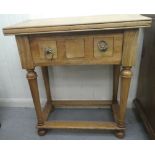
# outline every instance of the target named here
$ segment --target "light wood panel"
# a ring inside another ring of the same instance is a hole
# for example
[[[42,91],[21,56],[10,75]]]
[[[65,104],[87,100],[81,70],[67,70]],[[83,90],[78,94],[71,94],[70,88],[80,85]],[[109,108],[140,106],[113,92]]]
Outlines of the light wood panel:
[[[97,58],[101,58],[105,56],[113,56],[113,52],[114,46],[113,48],[114,42],[114,37],[110,37],[96,36],[98,37],[94,37],[94,57]],[[105,41],[107,43],[108,47],[106,51],[101,51],[98,47],[98,43],[101,41]]]
[[[134,29],[130,30],[126,30],[124,33],[124,40],[123,49],[122,64],[124,66],[133,66],[135,63],[136,57],[137,47],[137,43],[138,39],[139,29]]]
[[[85,56],[84,50],[85,50],[84,48],[85,44],[84,46],[85,42],[84,44],[84,39],[79,39],[73,38],[75,39],[69,39],[65,40],[66,54],[66,58],[81,58]]]
[[[95,122],[89,121],[47,121],[49,122],[45,122],[43,126],[41,127],[42,129],[46,128],[44,129],[83,129],[92,130],[96,129],[97,130],[120,130],[120,129],[117,125],[116,123],[112,122],[105,122],[93,121]],[[38,127],[39,129],[40,127],[39,125]]]
[[[38,43],[39,48],[39,52],[35,52],[32,53],[32,55],[35,59],[36,57],[36,55],[38,53],[38,57],[37,58],[40,59],[49,59],[50,60],[58,58],[57,57],[57,48],[56,41],[50,40],[52,41],[42,41]],[[54,53],[53,55],[49,54],[48,54],[45,52],[46,48],[50,48]]]
[[[53,102],[52,100],[52,105],[53,103],[54,107],[59,108],[82,108],[80,107],[85,108],[102,108],[106,106],[110,106],[112,103],[112,101],[110,100],[102,100],[104,101],[100,100],[101,101],[97,100],[54,100]]]
[[[24,28],[27,27],[40,27],[53,26],[51,25],[56,26],[61,25],[59,26],[66,25],[77,25],[84,24],[101,23],[114,23],[118,22],[141,21],[149,21],[152,19],[141,15],[135,15],[137,14],[131,15],[133,14],[128,15],[126,14],[122,14],[120,15],[107,15],[89,16],[73,17],[57,18],[47,19],[43,19],[31,20],[20,23],[13,26],[12,27]]]
[[[118,64],[121,62],[122,48],[123,37],[123,33],[116,32],[114,33],[105,33],[105,35],[102,31],[103,34],[84,34],[80,34],[64,36],[58,35],[54,36],[50,35],[44,36],[37,36],[30,37],[30,45],[32,53],[33,59],[35,65],[43,66],[52,65],[65,65],[92,64]],[[44,50],[45,47],[50,47],[56,49],[56,53],[55,58],[51,59],[50,60],[45,57]],[[108,50],[104,53],[98,50],[97,43],[103,40],[105,40],[108,44]]]
[[[83,31],[107,29],[121,29],[137,27],[149,27],[151,23],[151,18],[146,17],[139,15],[104,15],[102,16],[97,16],[83,17],[63,18],[48,19],[38,20],[27,21],[20,24],[17,24],[13,26],[4,28],[3,31],[5,35],[16,34],[27,34],[44,33],[61,32],[70,31],[68,32],[75,31]]]
[[[22,67],[24,69],[31,69],[35,66],[34,65],[31,52],[30,47],[28,36],[16,36],[16,40],[18,48],[20,58]]]

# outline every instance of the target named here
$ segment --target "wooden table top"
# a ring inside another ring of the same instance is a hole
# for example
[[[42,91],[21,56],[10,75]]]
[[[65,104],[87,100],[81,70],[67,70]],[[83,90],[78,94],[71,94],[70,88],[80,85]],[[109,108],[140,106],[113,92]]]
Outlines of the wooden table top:
[[[105,15],[93,16],[73,17],[59,18],[45,19],[31,20],[27,21],[8,27],[4,28],[3,31],[5,35],[12,35],[10,34],[17,35],[28,34],[45,33],[73,31],[85,31],[94,30],[113,29],[120,29],[129,28],[146,27],[150,27],[151,23],[151,18],[146,17],[141,15],[130,14],[130,15],[125,14],[121,14],[121,15],[116,14],[114,15]]]

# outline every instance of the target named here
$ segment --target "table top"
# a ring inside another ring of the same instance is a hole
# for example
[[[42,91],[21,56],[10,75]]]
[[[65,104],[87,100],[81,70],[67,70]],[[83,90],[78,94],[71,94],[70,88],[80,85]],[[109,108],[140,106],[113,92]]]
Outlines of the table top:
[[[59,18],[45,19],[31,20],[27,21],[8,27],[4,28],[3,31],[5,35],[10,35],[12,34],[17,35],[28,34],[45,33],[60,32],[81,31],[98,30],[117,29],[146,27],[150,27],[151,23],[151,18],[140,15],[131,14],[129,15],[125,14],[121,14],[121,15],[116,14],[114,15],[103,15],[93,16],[73,17]]]

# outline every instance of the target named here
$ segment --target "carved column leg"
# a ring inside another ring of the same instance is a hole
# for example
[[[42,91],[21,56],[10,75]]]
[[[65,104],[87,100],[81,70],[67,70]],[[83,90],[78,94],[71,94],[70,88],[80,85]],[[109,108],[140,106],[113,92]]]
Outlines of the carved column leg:
[[[126,108],[128,96],[130,85],[131,78],[132,76],[131,67],[123,67],[121,73],[121,82],[120,97],[120,105],[118,118],[118,122],[117,122],[119,127],[123,127],[121,128],[125,127],[125,118]],[[125,130],[121,130],[116,132],[116,136],[119,138],[123,138],[125,134],[124,131]]]
[[[117,103],[117,99],[118,89],[119,83],[120,69],[120,65],[113,65],[113,103]]]
[[[38,122],[38,126],[42,126],[44,123],[42,112],[41,107],[39,93],[37,79],[37,75],[35,71],[33,70],[35,69],[30,69],[28,70],[27,71],[27,77],[29,84],[31,92],[31,93],[33,100],[34,105],[37,117]],[[40,136],[45,135],[46,131],[45,129],[38,129],[38,133]]]

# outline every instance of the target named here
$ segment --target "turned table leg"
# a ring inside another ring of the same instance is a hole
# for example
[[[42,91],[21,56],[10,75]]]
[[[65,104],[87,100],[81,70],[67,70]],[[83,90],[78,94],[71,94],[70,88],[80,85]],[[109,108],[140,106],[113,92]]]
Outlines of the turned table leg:
[[[117,99],[118,89],[119,83],[120,69],[120,65],[113,65],[113,103],[117,103]]]
[[[126,108],[128,96],[130,85],[131,78],[132,76],[131,67],[123,67],[120,76],[121,74],[121,81],[120,96],[120,105],[118,117],[118,121],[117,123],[120,128],[126,127],[125,126],[125,118]],[[116,132],[116,136],[119,138],[123,138],[125,134],[124,131],[125,130],[121,130]]]
[[[38,122],[38,126],[42,126],[44,123],[42,112],[41,107],[39,93],[37,79],[37,75],[35,71],[33,70],[35,69],[31,69],[27,70],[27,77],[29,84],[30,89],[33,100],[34,105],[37,117]],[[46,134],[46,130],[44,129],[38,129],[38,133],[41,137],[42,136]]]

